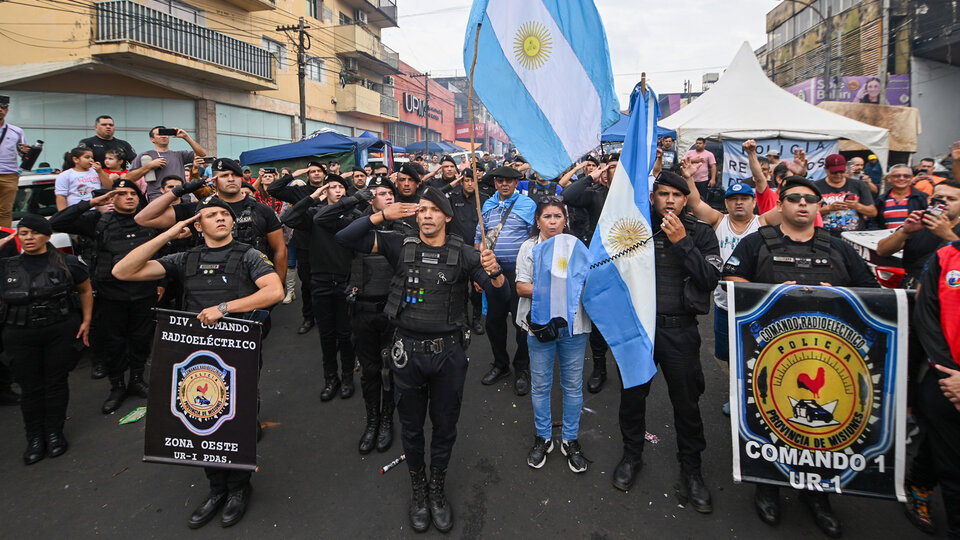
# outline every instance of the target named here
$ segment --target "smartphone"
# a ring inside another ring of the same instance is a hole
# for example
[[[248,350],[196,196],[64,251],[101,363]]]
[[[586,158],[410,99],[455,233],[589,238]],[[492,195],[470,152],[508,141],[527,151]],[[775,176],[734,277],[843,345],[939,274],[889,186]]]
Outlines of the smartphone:
[[[157,134],[161,136],[174,136],[177,134],[178,130],[173,128],[160,128],[157,130]]]
[[[847,193],[844,198],[845,201],[850,202],[856,201],[858,200],[858,196],[854,194],[850,193]]]
[[[278,169],[274,168],[263,168],[259,170],[262,173],[276,174]]]
[[[928,207],[926,213],[933,215],[940,215],[944,213],[945,209],[945,200],[940,198],[935,197],[930,199]]]
[[[212,164],[217,158],[214,156],[207,156],[202,158],[202,162],[205,164]]]

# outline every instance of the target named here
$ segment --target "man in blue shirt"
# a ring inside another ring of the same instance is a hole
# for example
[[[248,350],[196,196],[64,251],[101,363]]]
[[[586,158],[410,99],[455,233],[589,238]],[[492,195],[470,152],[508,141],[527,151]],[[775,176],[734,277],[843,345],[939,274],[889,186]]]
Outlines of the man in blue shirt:
[[[492,179],[497,192],[484,202],[481,212],[483,221],[478,225],[474,245],[479,248],[484,244],[493,251],[509,285],[510,296],[508,302],[488,297],[486,328],[494,357],[493,366],[480,382],[485,385],[491,385],[510,374],[507,346],[507,318],[511,317],[515,329],[517,348],[513,361],[516,377],[514,386],[517,396],[527,395],[530,388],[529,360],[525,331],[515,323],[518,301],[515,284],[516,276],[516,261],[521,244],[529,238],[534,222],[536,204],[533,200],[517,191],[518,183],[523,174],[510,167],[499,167],[486,174],[484,180]]]

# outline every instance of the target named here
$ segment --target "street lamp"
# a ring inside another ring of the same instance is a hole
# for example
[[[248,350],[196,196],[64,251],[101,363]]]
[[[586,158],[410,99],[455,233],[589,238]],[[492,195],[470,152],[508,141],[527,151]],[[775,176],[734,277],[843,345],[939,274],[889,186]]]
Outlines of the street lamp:
[[[825,49],[823,78],[825,86],[825,99],[832,98],[832,89],[830,79],[830,61],[832,45],[832,32],[831,9],[828,3],[827,8],[827,14],[826,18],[814,4],[814,0],[803,1],[801,0],[783,0],[791,2],[813,10],[825,26],[825,33],[821,42]]]

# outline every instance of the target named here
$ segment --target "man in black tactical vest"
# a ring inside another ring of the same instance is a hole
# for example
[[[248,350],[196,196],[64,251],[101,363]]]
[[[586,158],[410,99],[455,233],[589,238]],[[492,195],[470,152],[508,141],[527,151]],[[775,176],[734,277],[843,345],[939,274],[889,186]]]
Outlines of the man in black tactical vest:
[[[468,287],[473,282],[480,284],[490,297],[505,303],[510,295],[493,251],[485,250],[481,254],[454,235],[447,235],[446,227],[454,215],[449,202],[437,189],[428,187],[422,192],[419,204],[395,203],[370,216],[358,219],[337,234],[337,242],[361,253],[382,253],[394,270],[385,312],[397,329],[390,353],[390,364],[394,375],[397,409],[402,428],[402,441],[412,481],[413,497],[409,510],[410,525],[418,532],[426,531],[431,521],[443,533],[453,527],[453,513],[444,491],[445,476],[456,434],[468,361],[464,349]],[[373,230],[383,222],[398,220],[416,213],[419,233],[408,235]],[[429,411],[432,426],[430,482],[426,478],[424,448],[424,421]]]
[[[18,222],[17,235],[9,235],[0,240],[0,252],[16,238],[24,249],[21,254],[0,260],[0,325],[13,376],[23,392],[20,402],[28,444],[23,456],[24,464],[30,465],[46,457],[58,457],[67,451],[68,444],[63,434],[69,395],[68,376],[79,355],[74,344],[89,345],[88,338],[93,308],[93,295],[86,267],[75,256],[62,253],[48,243],[53,230],[45,218],[29,213]]]
[[[198,312],[197,318],[204,324],[211,325],[226,315],[237,318],[246,318],[253,310],[269,309],[284,298],[283,283],[267,256],[249,245],[234,240],[231,232],[234,228],[233,207],[218,197],[207,197],[198,203],[195,215],[179,222],[130,253],[114,266],[113,273],[119,279],[134,281],[152,281],[170,277],[182,282],[184,294],[183,304],[185,311]],[[194,511],[188,523],[191,528],[199,528],[209,522],[222,506],[221,526],[228,527],[240,521],[245,513],[251,495],[250,472],[215,468],[204,468],[210,483],[210,494]],[[157,260],[150,260],[167,242],[187,234],[191,225],[203,234],[204,244],[183,252],[165,256]],[[264,336],[269,329],[269,316],[264,322]]]
[[[702,478],[701,455],[706,446],[703,423],[698,403],[706,386],[699,356],[700,340],[696,315],[708,313],[713,291],[719,280],[722,262],[715,233],[710,226],[693,218],[685,208],[690,189],[684,179],[678,175],[665,171],[656,178],[651,195],[653,242],[656,264],[656,328],[654,348],[654,359],[666,382],[674,413],[680,469],[679,498],[684,505],[688,500],[699,513],[712,513],[711,496]],[[645,438],[645,416],[646,400],[652,381],[622,391],[619,410],[619,422],[624,444],[624,454],[614,472],[612,483],[616,488],[626,491],[630,489],[642,465],[641,455]]]
[[[788,176],[781,185],[777,209],[782,219],[780,227],[765,226],[741,240],[723,268],[724,279],[728,281],[769,283],[773,284],[788,283],[845,287],[878,287],[877,282],[865,262],[847,243],[814,224],[815,217],[819,211],[822,198],[817,186],[807,179],[796,176]],[[810,510],[818,527],[829,537],[841,536],[841,522],[834,516],[826,494],[801,491],[800,498]],[[779,523],[780,511],[777,487],[758,483],[755,494],[755,506],[760,519],[771,526]]]
[[[558,196],[558,191],[562,192],[563,188],[559,186],[558,181],[545,179],[535,172],[533,172],[534,178],[528,181],[527,186],[526,195],[538,203],[544,198]]]
[[[111,191],[87,201],[82,201],[55,214],[50,221],[54,230],[83,236],[93,239],[96,249],[91,273],[96,295],[96,325],[94,337],[101,342],[106,358],[106,365],[111,388],[101,410],[102,414],[109,414],[118,409],[129,394],[146,399],[148,387],[144,379],[145,364],[151,350],[155,320],[153,310],[157,302],[157,282],[128,282],[115,279],[111,273],[113,265],[132,250],[155,236],[155,231],[137,224],[135,216],[144,203],[144,197],[134,182],[129,180],[118,180]],[[113,203],[113,211],[100,212],[99,207]],[[125,383],[124,376],[129,367],[129,381]]]

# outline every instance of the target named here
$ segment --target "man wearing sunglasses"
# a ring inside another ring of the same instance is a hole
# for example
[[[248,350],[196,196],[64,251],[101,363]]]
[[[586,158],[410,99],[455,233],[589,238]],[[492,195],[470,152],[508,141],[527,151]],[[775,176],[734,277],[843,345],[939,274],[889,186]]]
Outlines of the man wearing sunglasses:
[[[784,179],[775,211],[781,215],[780,226],[765,226],[745,237],[740,241],[723,268],[723,278],[728,281],[778,284],[783,283],[851,287],[878,287],[877,282],[863,259],[847,243],[814,225],[815,217],[820,210],[822,199],[820,192],[813,182],[799,176],[790,176]],[[818,527],[829,537],[838,537],[842,533],[839,519],[834,516],[826,494],[801,491],[799,497],[809,508]],[[762,521],[775,526],[781,518],[777,486],[757,484],[754,502],[757,512]]]

